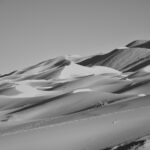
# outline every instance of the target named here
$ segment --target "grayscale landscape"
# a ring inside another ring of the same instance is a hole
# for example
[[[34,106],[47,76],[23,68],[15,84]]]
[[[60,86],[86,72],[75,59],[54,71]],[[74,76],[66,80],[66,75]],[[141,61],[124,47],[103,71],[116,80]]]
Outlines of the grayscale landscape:
[[[0,150],[150,150],[150,31],[150,0],[0,0]]]
[[[5,150],[31,150],[35,149],[38,150],[44,149],[42,150],[150,150],[150,93],[150,41],[144,40],[136,40],[122,47],[113,50],[107,53],[91,55],[87,56],[71,55],[60,56],[46,60],[32,66],[19,70],[14,71],[0,76],[0,149]]]

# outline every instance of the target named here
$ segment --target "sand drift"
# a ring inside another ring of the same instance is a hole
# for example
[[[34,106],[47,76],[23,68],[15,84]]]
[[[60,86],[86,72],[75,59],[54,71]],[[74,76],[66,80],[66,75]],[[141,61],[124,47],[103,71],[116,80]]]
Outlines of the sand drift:
[[[123,47],[116,49],[106,54],[95,55],[84,57],[63,56],[47,60],[33,66],[6,74],[0,76],[0,149],[5,150],[31,150],[35,149],[40,150],[113,150],[146,150],[150,149],[149,139],[150,133],[150,53],[150,41],[135,41]]]

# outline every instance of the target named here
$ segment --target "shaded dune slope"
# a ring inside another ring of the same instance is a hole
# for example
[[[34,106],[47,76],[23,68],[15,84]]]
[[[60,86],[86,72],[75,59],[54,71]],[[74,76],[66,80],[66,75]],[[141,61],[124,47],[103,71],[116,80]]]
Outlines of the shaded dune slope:
[[[149,65],[150,63],[150,49],[149,51],[150,46],[147,46],[150,42],[146,42],[141,44],[138,44],[136,41],[130,44],[129,43],[129,47],[122,48],[120,49],[116,49],[106,54],[93,56],[92,57],[77,63],[87,66],[99,65],[111,67],[124,72],[136,71],[145,66]],[[135,47],[134,44],[136,43],[137,43]],[[142,45],[144,46],[141,46]]]

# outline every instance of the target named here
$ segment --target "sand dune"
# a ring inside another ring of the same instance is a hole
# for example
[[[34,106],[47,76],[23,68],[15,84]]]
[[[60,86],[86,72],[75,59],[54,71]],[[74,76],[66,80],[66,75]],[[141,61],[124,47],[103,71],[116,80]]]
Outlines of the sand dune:
[[[149,41],[141,41],[137,40],[130,43],[123,47],[118,48],[108,53],[84,57],[78,56],[70,56],[58,57],[41,62],[33,66],[6,74],[0,76],[0,148],[3,150],[37,149],[50,150],[108,150],[118,150],[122,149],[126,150],[141,149],[147,150],[150,148],[149,144],[150,128],[150,119],[149,115],[150,111],[150,58]]]

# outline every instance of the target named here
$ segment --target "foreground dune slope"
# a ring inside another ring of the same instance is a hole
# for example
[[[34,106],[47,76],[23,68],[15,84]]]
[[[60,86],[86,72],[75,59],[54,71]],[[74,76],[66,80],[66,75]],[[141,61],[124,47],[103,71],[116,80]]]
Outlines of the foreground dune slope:
[[[148,135],[150,131],[150,117],[146,114],[150,113],[150,107],[143,107],[141,108],[115,113],[110,114],[83,119],[69,122],[65,123],[61,123],[53,126],[31,130],[24,132],[16,133],[8,135],[3,136],[0,138],[0,142],[1,148],[5,150],[28,149],[43,149],[47,150],[49,149],[60,150],[64,149],[68,150],[70,149],[74,150],[78,149],[80,150],[85,149],[89,150],[94,149],[92,150],[102,149],[115,146],[122,143],[136,140],[137,139]]]
[[[44,61],[32,66],[6,74],[0,76],[0,148],[3,150],[37,149],[50,150],[120,150],[120,149],[127,150],[146,150],[150,149],[149,143],[150,129],[150,49],[149,41],[142,40],[138,40],[130,43],[124,47],[118,48],[106,54],[101,54],[84,57],[67,55],[58,57]]]

